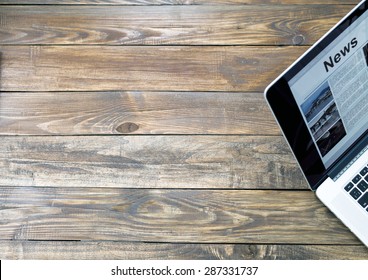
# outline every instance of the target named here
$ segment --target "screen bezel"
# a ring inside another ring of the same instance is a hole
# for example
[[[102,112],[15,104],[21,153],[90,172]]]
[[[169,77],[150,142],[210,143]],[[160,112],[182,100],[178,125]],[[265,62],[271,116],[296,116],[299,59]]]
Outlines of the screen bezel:
[[[291,90],[288,82],[339,36],[345,30],[363,14],[368,8],[366,1],[362,1],[342,20],[334,27],[321,39],[303,55],[273,83],[265,90],[265,96],[290,146],[312,190],[316,190],[321,183],[327,178],[329,172],[344,155],[344,154],[326,169],[315,146],[306,124],[299,109]]]

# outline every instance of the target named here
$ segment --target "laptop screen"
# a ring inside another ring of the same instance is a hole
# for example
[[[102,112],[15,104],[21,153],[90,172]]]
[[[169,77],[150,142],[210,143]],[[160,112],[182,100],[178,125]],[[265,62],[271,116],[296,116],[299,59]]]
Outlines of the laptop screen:
[[[265,93],[266,98],[308,182],[312,189],[316,189],[328,176],[332,177],[336,176],[341,168],[351,160],[355,151],[354,147],[359,146],[366,140],[368,124],[368,5],[366,1],[362,1],[355,9],[306,53],[300,58],[273,83],[267,89]]]
[[[362,134],[368,127],[368,10],[352,24],[344,31],[329,45],[324,49],[309,63],[288,82],[299,109],[311,135],[312,140],[326,169],[337,160]]]

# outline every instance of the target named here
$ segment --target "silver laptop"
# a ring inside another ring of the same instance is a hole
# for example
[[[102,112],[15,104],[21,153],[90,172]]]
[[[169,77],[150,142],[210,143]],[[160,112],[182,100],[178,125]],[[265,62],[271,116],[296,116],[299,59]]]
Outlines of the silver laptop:
[[[368,247],[368,5],[366,1],[362,1],[334,27],[271,84],[265,91],[265,97],[280,126],[285,137],[309,185],[316,195],[364,244]]]

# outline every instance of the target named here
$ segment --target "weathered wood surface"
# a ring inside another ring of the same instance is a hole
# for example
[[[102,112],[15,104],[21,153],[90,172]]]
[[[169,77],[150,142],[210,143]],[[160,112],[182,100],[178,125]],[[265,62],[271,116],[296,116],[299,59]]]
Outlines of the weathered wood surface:
[[[261,93],[177,92],[136,92],[0,92],[1,105],[0,110],[0,134],[7,135],[67,135],[114,134],[228,134],[279,135],[280,131]]]
[[[65,44],[132,45],[309,45],[313,43],[334,25],[350,10],[352,6],[340,5],[280,5],[274,6],[252,5],[230,6],[162,6],[146,7],[70,6],[3,6],[0,11],[0,44]]]
[[[307,189],[307,186],[285,142],[281,136],[157,136],[113,136],[73,137],[2,137],[2,143],[0,147],[0,185],[25,186],[55,186],[74,187],[83,186],[133,188],[200,188],[247,189]]]
[[[76,5],[141,5],[145,6],[150,5],[207,5],[230,4],[299,4],[350,4],[355,5],[360,1],[352,0],[344,0],[346,1],[338,0],[269,0],[0,0],[0,4],[43,4],[56,5],[60,4],[64,5],[66,4],[71,5],[75,4]]]
[[[0,91],[89,91],[118,90],[179,91],[263,91],[266,85],[270,82],[300,55],[305,51],[307,47],[254,47],[240,46],[236,47],[222,46],[218,47],[190,46],[175,47],[171,46],[124,46],[5,46],[0,46],[1,81],[0,86]]]
[[[161,259],[177,259],[181,260],[192,259],[217,260],[241,259],[248,260],[282,260],[297,259],[301,260],[310,259],[320,259],[349,260],[366,259],[368,254],[367,248],[362,245],[343,245],[339,246],[327,245],[254,245],[232,244],[207,244],[165,243],[113,242],[83,241],[85,242],[71,241],[0,241],[0,259],[38,259],[42,260],[49,259],[71,259],[75,260],[84,259],[96,260],[105,259],[109,260],[116,259],[150,259],[154,260]]]
[[[263,99],[262,92],[271,81],[354,6],[358,1],[286,0],[51,0],[0,0],[0,161],[0,258],[13,259],[321,259],[368,259],[367,249],[323,206],[309,190]]]
[[[79,188],[29,188],[1,187],[0,200],[2,206],[0,234],[2,239],[31,240],[106,240],[156,242],[218,243],[319,244],[359,244],[358,240],[317,199],[312,192],[239,190],[152,190],[97,188],[93,189]]]

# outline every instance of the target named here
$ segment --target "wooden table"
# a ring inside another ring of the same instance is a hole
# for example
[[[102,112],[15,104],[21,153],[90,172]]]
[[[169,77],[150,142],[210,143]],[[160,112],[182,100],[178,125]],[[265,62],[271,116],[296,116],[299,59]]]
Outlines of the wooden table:
[[[0,0],[0,177],[0,259],[368,259],[368,251],[316,198],[308,188],[263,98],[263,90],[269,83],[352,8],[359,1],[317,0],[82,0],[54,1],[38,0]]]

